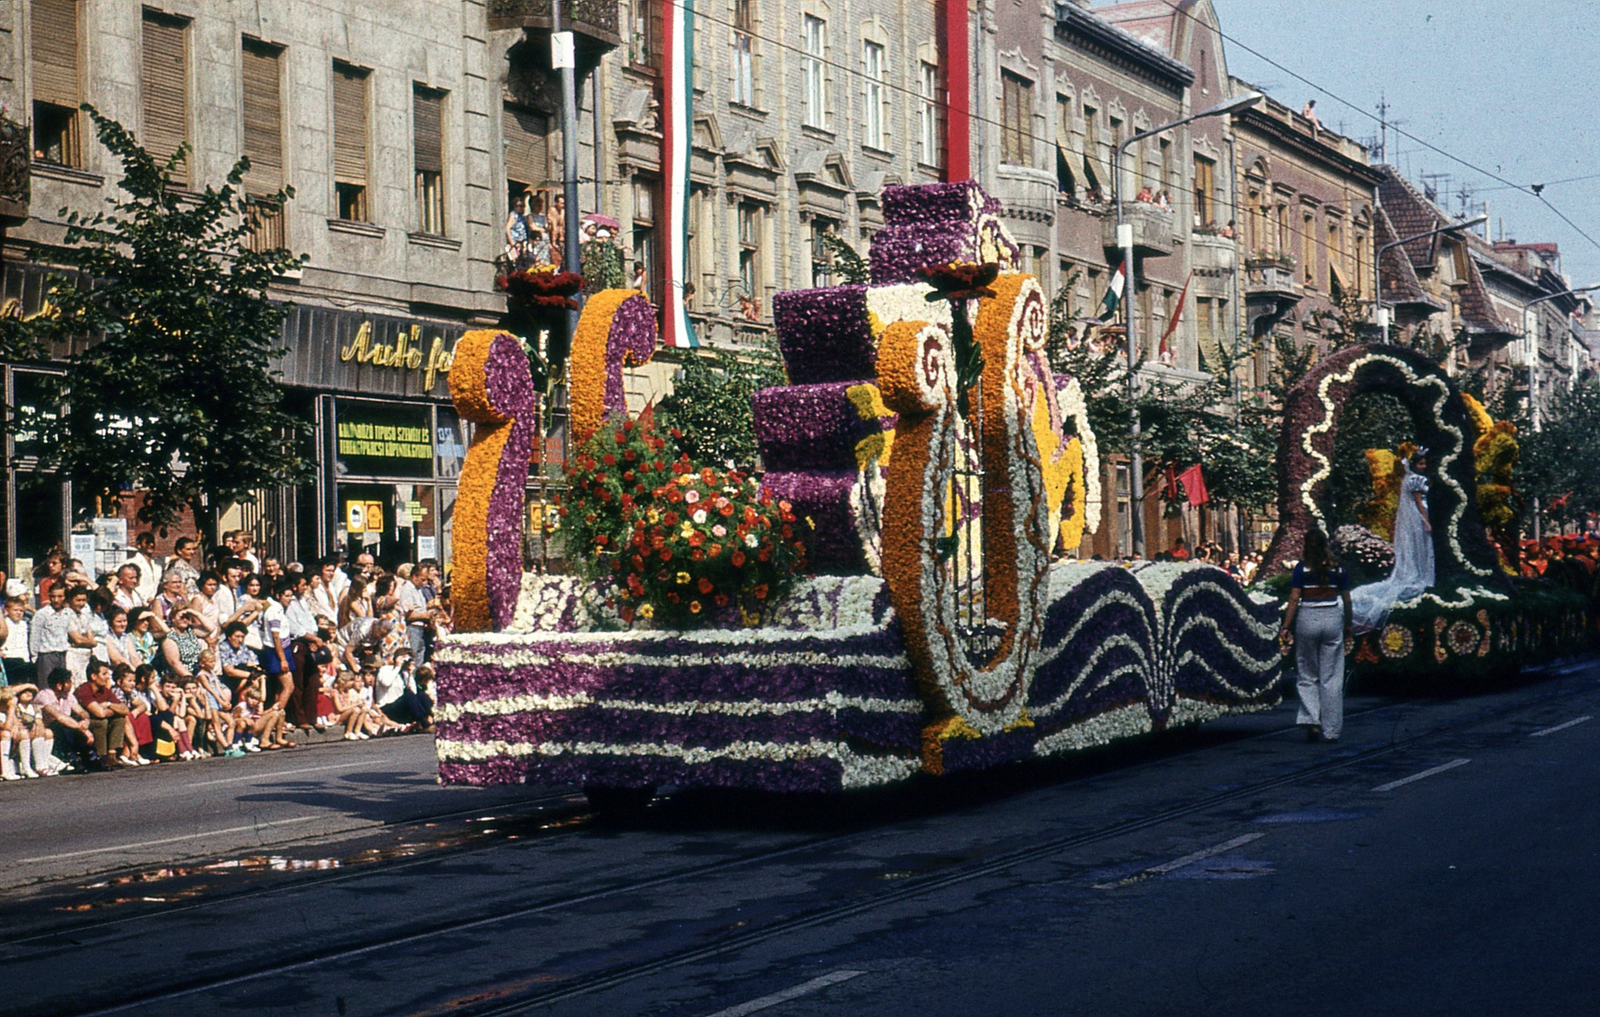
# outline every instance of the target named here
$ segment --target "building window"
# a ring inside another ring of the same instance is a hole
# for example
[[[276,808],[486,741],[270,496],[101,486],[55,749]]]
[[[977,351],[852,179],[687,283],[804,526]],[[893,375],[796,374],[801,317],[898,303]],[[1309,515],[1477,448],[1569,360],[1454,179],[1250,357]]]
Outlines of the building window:
[[[1077,194],[1076,178],[1073,172],[1071,156],[1072,150],[1071,143],[1072,101],[1070,97],[1058,94],[1056,98],[1056,171],[1058,190],[1070,198],[1076,198]]]
[[[1293,248],[1291,239],[1290,216],[1289,206],[1285,203],[1279,203],[1276,209],[1277,252],[1280,257],[1288,257],[1292,255]]]
[[[656,0],[629,0],[630,13],[628,46],[630,63],[639,67],[656,68],[659,48],[657,42],[660,33],[659,14],[661,4]]]
[[[863,48],[864,111],[864,142],[866,146],[882,150],[887,147],[885,128],[885,46],[872,42],[865,42]]]
[[[762,276],[761,253],[763,238],[764,218],[762,205],[750,202],[741,202],[738,206],[737,215],[738,219],[737,228],[739,248],[739,284],[741,291],[741,316],[754,320],[760,317],[760,303],[763,292],[764,280]]]
[[[938,67],[934,64],[921,61],[919,85],[919,122],[920,160],[924,165],[942,166],[941,153],[939,104]]]
[[[1302,217],[1302,278],[1305,283],[1314,285],[1316,281],[1317,248],[1316,243],[1316,219],[1313,212],[1305,212]]]
[[[661,303],[657,290],[660,284],[657,255],[657,237],[654,208],[658,183],[654,178],[636,174],[632,183],[633,211],[633,237],[632,250],[636,276],[642,275],[641,285],[637,287],[647,294],[659,307]]]
[[[827,108],[827,81],[825,68],[826,50],[826,21],[807,13],[804,17],[803,28],[804,53],[803,58],[804,84],[804,124],[811,127],[827,129],[830,117]]]
[[[1176,203],[1178,187],[1173,171],[1172,145],[1169,139],[1159,139],[1159,170],[1158,191],[1167,196],[1169,202]]]
[[[1216,225],[1215,196],[1215,165],[1213,161],[1198,155],[1194,157],[1194,184],[1193,188],[1194,210],[1194,228],[1203,229]]]
[[[414,176],[418,231],[424,234],[441,235],[445,234],[444,203],[442,180],[442,129],[444,93],[414,84],[413,96]]]
[[[368,71],[335,61],[333,65],[334,159],[334,171],[337,219],[361,222],[369,221],[369,210],[367,180],[368,167],[367,102]]]
[[[1353,248],[1355,256],[1354,277],[1350,282],[1351,292],[1358,298],[1364,296],[1364,287],[1368,272],[1367,251],[1367,237],[1363,234],[1357,233],[1354,238]]]
[[[755,0],[734,0],[734,24],[732,38],[732,73],[733,79],[732,102],[748,106],[756,105],[754,86],[754,41],[755,29],[754,8]]]
[[[164,163],[187,144],[187,22],[151,11],[145,10],[142,24],[142,77],[141,82],[142,144],[158,165]],[[173,168],[171,182],[178,187],[188,187],[190,180],[189,167],[186,160]]]
[[[1083,111],[1085,131],[1083,168],[1085,172],[1085,183],[1090,201],[1099,201],[1104,199],[1096,165],[1100,161],[1098,124],[1098,110],[1093,107],[1085,106]]]
[[[510,198],[539,188],[549,177],[548,121],[545,116],[522,107],[506,104],[502,108],[502,127],[508,194]]]
[[[1001,112],[1001,162],[1020,165],[1031,165],[1031,84],[1019,76],[1007,71],[1002,71]]]
[[[280,60],[281,49],[253,40],[245,39],[241,51],[243,154],[251,164],[243,179],[243,187],[250,201],[251,247],[260,252],[285,246],[283,207],[269,199],[280,191],[284,185]]]
[[[77,109],[80,100],[78,54],[78,0],[33,0],[31,8],[31,54],[33,66],[33,149],[38,161],[73,167],[81,166]]]
[[[1109,156],[1112,164],[1111,168],[1120,184],[1124,201],[1130,196],[1131,192],[1128,186],[1128,180],[1120,151],[1124,136],[1124,121],[1116,117],[1110,117],[1110,145]]]
[[[1342,246],[1342,232],[1338,220],[1330,217],[1327,225],[1328,293],[1334,293],[1336,284],[1341,293],[1345,290],[1344,269],[1344,252]]]
[[[833,285],[833,255],[825,239],[827,235],[836,233],[836,224],[829,220],[816,218],[810,223],[810,240],[812,276],[812,285],[815,289]]]

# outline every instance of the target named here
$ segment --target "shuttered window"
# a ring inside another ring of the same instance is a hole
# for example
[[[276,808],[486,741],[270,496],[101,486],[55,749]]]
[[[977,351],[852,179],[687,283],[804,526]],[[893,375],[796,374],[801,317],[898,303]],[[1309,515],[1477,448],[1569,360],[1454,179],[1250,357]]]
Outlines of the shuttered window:
[[[336,61],[333,66],[334,160],[334,172],[340,219],[367,221],[367,72]]]
[[[33,0],[31,7],[31,53],[33,65],[33,88],[34,100],[74,109],[79,104],[78,35],[78,0]]]
[[[77,167],[81,165],[78,126],[79,81],[78,50],[79,35],[78,0],[33,0],[30,10],[34,150],[39,161]]]
[[[414,85],[413,109],[415,189],[418,209],[418,230],[424,234],[444,235],[442,176],[442,145],[443,93]]]
[[[143,60],[141,90],[143,128],[141,141],[158,163],[168,160],[187,140],[188,115],[187,104],[187,22],[146,10],[142,26]],[[173,171],[172,184],[187,188],[190,175],[187,163],[180,163]]]
[[[511,190],[516,191],[537,188],[548,178],[548,121],[544,116],[523,108],[508,104],[503,107],[503,133],[505,144],[506,175]]]
[[[242,54],[243,109],[243,151],[252,164],[245,178],[245,188],[248,194],[274,195],[284,184],[279,49],[246,39]]]

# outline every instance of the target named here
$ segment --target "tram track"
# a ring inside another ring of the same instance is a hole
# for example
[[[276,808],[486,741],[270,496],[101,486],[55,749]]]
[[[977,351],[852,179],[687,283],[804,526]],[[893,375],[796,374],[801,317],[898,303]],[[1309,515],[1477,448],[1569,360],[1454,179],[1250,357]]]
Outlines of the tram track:
[[[801,929],[829,924],[1005,871],[1020,864],[1168,824],[1185,817],[1361,764],[1545,705],[1570,690],[1558,688],[1449,722],[1358,752],[1318,762],[1202,797],[1144,816],[1101,825],[939,871],[907,877],[893,887],[860,895],[853,899],[797,911],[748,930],[720,935],[713,942],[668,952],[648,960],[606,968],[560,984],[497,996],[491,1004],[451,1006],[452,1012],[478,1017],[507,1017],[604,990],[647,975],[746,948]],[[579,893],[546,898],[519,907],[440,920],[261,965],[197,977],[111,1006],[79,1012],[79,1017],[94,1017],[164,1004],[177,999],[359,958],[437,936],[469,932],[520,919],[570,909],[779,860],[787,856],[843,843],[879,831],[878,825],[822,837]],[[1124,773],[1155,763],[1201,752],[1213,746],[1138,761],[1081,779]],[[1350,713],[1351,720],[1397,710],[1415,702],[1406,698]],[[1236,740],[1249,743],[1283,735],[1286,727]],[[1592,666],[1588,663],[1549,670],[1546,676],[1555,677]]]

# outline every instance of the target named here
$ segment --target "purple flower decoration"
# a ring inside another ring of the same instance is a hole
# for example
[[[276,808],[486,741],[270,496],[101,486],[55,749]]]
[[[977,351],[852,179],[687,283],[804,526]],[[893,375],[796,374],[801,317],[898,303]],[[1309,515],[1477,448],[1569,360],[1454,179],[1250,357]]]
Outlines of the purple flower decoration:
[[[854,382],[835,382],[823,384],[770,388],[757,391],[752,400],[755,435],[768,471],[843,470],[856,468],[856,443],[884,429],[880,419],[864,419],[846,394]]]
[[[791,382],[798,385],[874,378],[876,369],[876,353],[867,312],[865,286],[852,285],[778,293],[773,299],[773,316],[780,348]]]

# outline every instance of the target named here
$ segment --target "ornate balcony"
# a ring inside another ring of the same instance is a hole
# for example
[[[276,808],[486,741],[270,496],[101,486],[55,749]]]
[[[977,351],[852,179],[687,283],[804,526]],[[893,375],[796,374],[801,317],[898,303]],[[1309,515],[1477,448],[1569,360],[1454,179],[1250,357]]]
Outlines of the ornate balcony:
[[[1244,290],[1247,316],[1252,336],[1260,336],[1288,315],[1303,297],[1303,289],[1298,281],[1293,259],[1277,255],[1257,254],[1246,259]]]
[[[1161,257],[1171,255],[1175,249],[1175,215],[1172,208],[1142,201],[1125,201],[1123,207],[1123,221],[1133,227],[1133,243],[1135,255],[1145,257]],[[1102,226],[1103,246],[1108,250],[1117,249],[1116,218],[1114,214],[1105,219]]]
[[[618,17],[618,5],[615,0],[560,0],[563,28],[574,32],[579,66],[591,65],[606,51],[620,44]],[[488,8],[488,25],[491,30],[522,29],[531,37],[537,35],[546,40],[551,30],[551,0],[490,0]],[[548,61],[548,43],[544,48],[544,60]]]
[[[31,151],[29,129],[25,126],[0,113],[0,217],[23,219],[29,216]]]
[[[1236,263],[1237,244],[1234,239],[1210,234],[1194,233],[1191,237],[1192,267],[1198,276],[1231,276]]]

